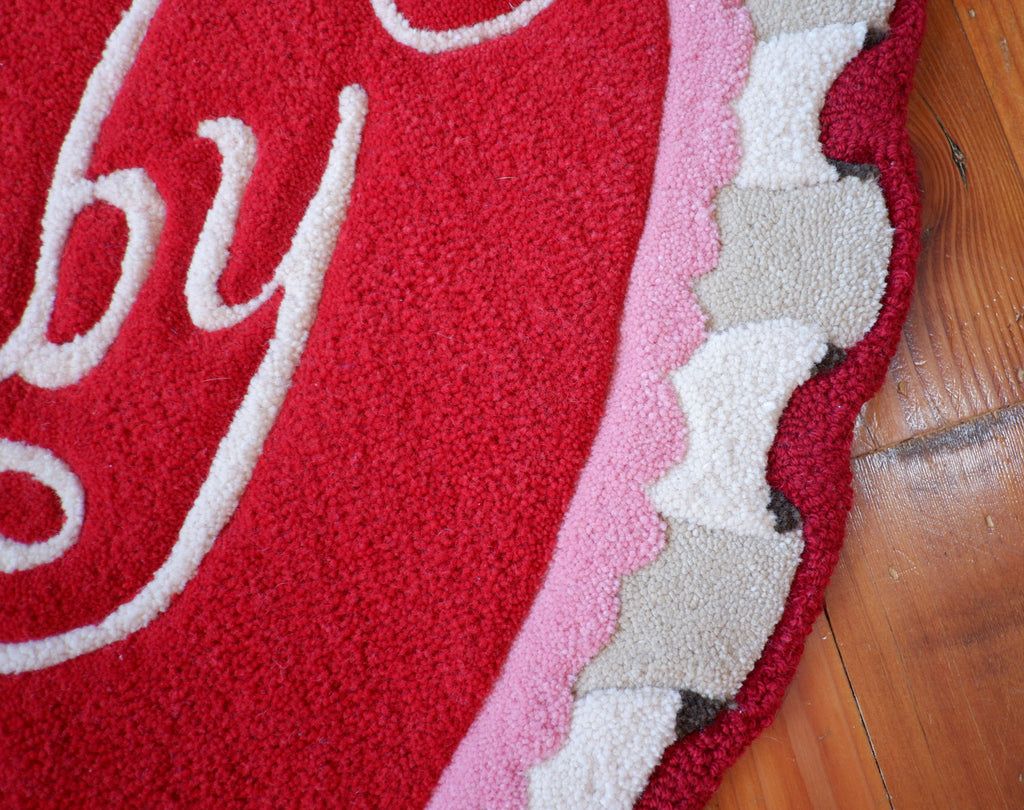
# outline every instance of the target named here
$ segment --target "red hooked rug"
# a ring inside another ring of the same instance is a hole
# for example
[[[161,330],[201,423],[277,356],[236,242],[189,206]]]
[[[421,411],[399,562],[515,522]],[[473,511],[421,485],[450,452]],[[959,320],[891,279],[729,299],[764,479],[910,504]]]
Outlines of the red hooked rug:
[[[700,806],[780,705],[838,554],[850,497],[849,447],[855,415],[882,380],[908,305],[918,244],[918,198],[904,112],[923,22],[923,0],[615,0],[348,0],[334,3],[173,0],[6,0],[0,12],[0,798],[2,807],[670,808]]]

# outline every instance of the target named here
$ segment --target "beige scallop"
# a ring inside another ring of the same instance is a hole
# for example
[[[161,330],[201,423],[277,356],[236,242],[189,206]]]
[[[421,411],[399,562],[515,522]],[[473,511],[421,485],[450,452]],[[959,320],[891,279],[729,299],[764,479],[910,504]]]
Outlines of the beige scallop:
[[[745,6],[751,17],[756,38],[763,40],[769,39],[779,34],[818,28],[834,23],[850,24],[865,21],[872,27],[882,28],[894,5],[893,0],[747,0]]]
[[[789,191],[726,188],[716,197],[717,218],[722,246],[717,268],[696,281],[695,290],[711,331],[721,331],[744,322],[783,317],[822,326],[830,342],[847,348],[855,343],[870,329],[879,312],[887,276],[892,238],[884,196],[875,181],[848,177],[838,182]]]
[[[771,538],[743,535],[670,520],[666,548],[654,562],[623,579],[619,625],[610,643],[585,667],[575,686],[577,696],[601,689],[647,686],[694,691],[715,699],[733,698],[753,666],[781,616],[803,545],[799,531],[781,534]]]

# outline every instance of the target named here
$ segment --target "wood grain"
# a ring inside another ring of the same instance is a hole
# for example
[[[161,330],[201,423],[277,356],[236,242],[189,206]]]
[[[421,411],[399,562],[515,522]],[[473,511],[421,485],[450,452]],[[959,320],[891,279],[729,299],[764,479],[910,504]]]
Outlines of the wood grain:
[[[926,35],[909,110],[909,125],[923,191],[923,246],[916,292],[902,340],[881,392],[863,411],[852,449],[855,456],[1024,400],[1024,241],[1020,237],[1024,216],[1024,183],[988,87],[1002,77],[985,79],[951,0],[930,0]],[[965,158],[963,179],[954,160],[954,143]],[[1011,130],[1014,145],[1024,150],[1024,130]]]
[[[824,614],[816,623],[807,644],[801,666],[789,689],[783,706],[771,727],[751,745],[733,768],[727,772],[721,787],[708,806],[709,810],[738,810],[742,808],[765,808],[769,810],[817,810],[821,808],[889,808],[889,802],[840,657]]]
[[[1021,61],[1024,57],[1024,10],[1016,3],[977,2],[973,0],[955,0],[954,7],[986,85],[986,89],[1000,120],[1002,130],[1018,167],[1024,167],[1024,72]]]
[[[1024,808],[1024,489],[1024,408],[1015,407],[911,441],[856,461],[856,492],[847,545],[827,597],[831,621],[894,807]]]

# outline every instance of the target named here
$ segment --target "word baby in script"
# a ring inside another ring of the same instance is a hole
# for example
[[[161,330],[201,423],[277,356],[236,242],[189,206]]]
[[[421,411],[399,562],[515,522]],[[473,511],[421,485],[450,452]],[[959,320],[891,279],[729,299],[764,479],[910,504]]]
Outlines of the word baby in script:
[[[248,483],[266,438],[278,416],[315,319],[324,280],[350,200],[363,128],[369,106],[367,94],[357,83],[343,87],[338,97],[338,119],[326,167],[285,254],[260,292],[249,300],[229,306],[218,293],[218,283],[226,267],[242,202],[256,161],[257,143],[252,129],[239,119],[227,117],[200,122],[197,133],[215,144],[221,156],[221,178],[188,266],[184,292],[190,318],[198,329],[216,331],[237,326],[280,292],[280,300],[273,335],[223,438],[166,560],[137,593],[98,622],[42,638],[0,644],[0,673],[16,673],[52,666],[124,638],[149,624],[185,588],[235,509]],[[153,266],[167,210],[155,183],[142,168],[120,169],[90,180],[87,175],[100,132],[133,65],[160,0],[135,0],[107,41],[102,58],[89,79],[59,153],[42,220],[41,242],[31,294],[20,321],[0,350],[0,381],[16,374],[33,387],[54,389],[75,385],[100,364],[117,337]],[[99,201],[124,212],[128,236],[118,278],[105,310],[87,330],[65,343],[53,343],[46,334],[56,305],[61,260],[77,215]],[[45,541],[28,544],[0,536],[0,573],[28,570],[57,560],[77,541],[85,515],[86,492],[71,467],[46,447],[0,438],[0,472],[26,473],[55,492],[66,517],[59,531]],[[378,22],[397,41],[428,55],[469,47],[513,32],[527,24],[554,0],[527,0],[508,13],[462,28],[439,31],[416,29],[397,11],[393,0],[370,0]]]

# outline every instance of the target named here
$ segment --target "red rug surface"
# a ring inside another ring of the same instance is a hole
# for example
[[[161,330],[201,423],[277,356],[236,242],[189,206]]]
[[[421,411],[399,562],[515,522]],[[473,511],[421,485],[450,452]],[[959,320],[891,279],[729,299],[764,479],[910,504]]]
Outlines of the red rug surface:
[[[779,707],[837,559],[850,500],[849,447],[856,413],[881,382],[909,304],[918,247],[919,201],[904,115],[924,17],[923,0],[750,0],[525,0],[206,3],[195,0],[8,0],[0,10],[0,664],[0,807],[699,807]]]

